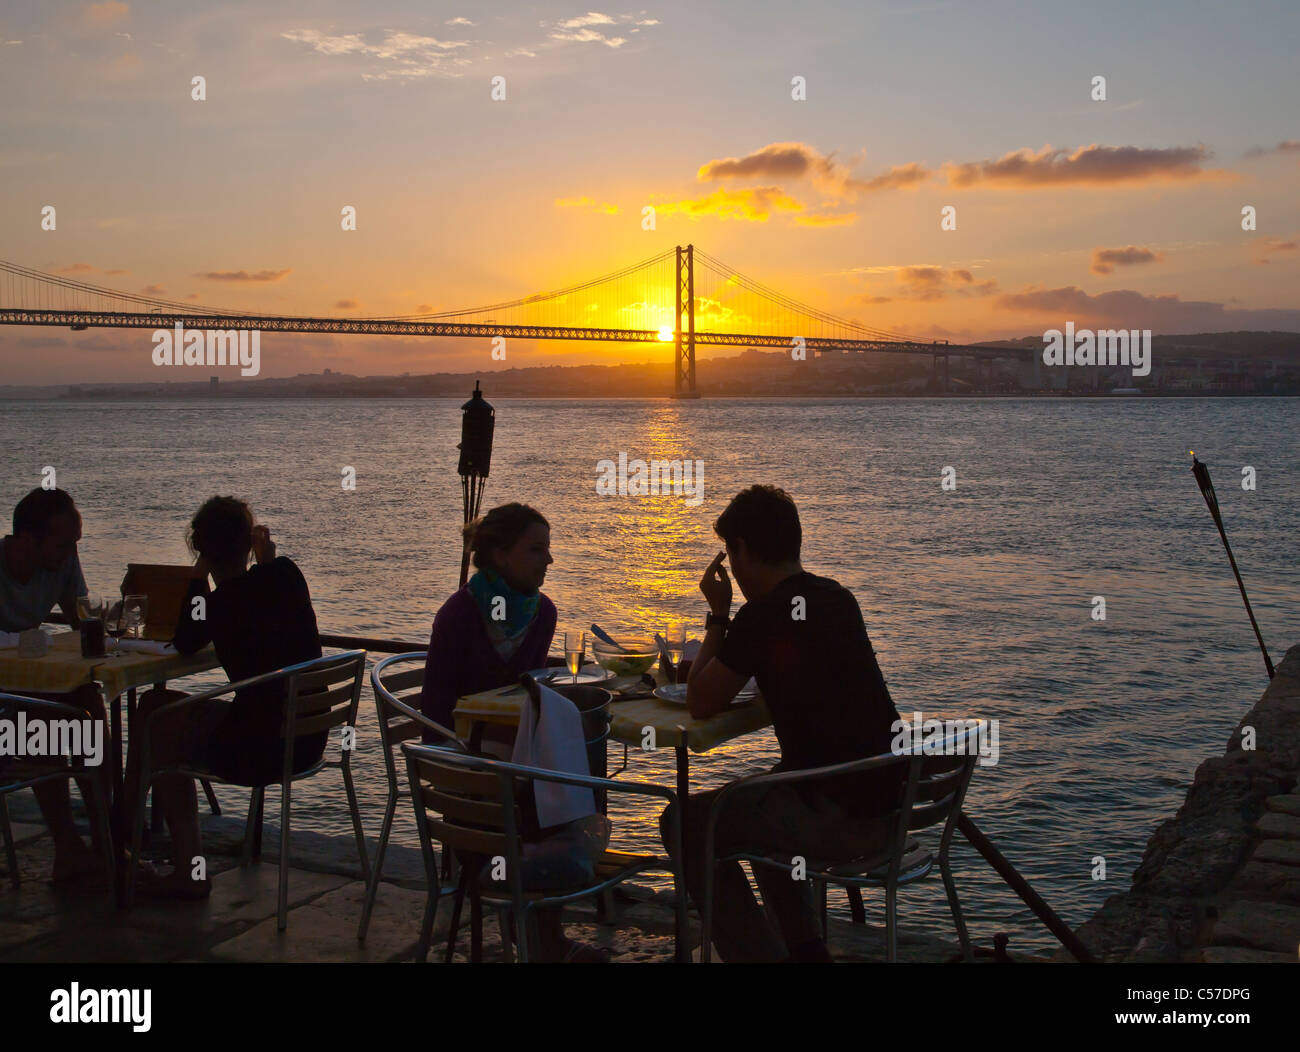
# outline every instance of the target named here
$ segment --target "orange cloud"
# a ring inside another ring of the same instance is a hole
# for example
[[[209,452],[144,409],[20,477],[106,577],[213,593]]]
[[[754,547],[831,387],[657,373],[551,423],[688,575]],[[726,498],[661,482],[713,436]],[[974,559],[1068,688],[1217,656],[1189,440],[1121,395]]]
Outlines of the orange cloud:
[[[694,218],[711,215],[724,219],[738,218],[751,221],[764,222],[775,212],[793,212],[802,211],[805,205],[790,196],[780,187],[769,186],[735,190],[719,189],[702,198],[655,204],[656,211],[663,214],[683,214]]]
[[[857,193],[904,188],[915,185],[927,178],[930,172],[916,162],[898,166],[870,179],[857,179],[852,176],[848,167],[835,160],[834,155],[824,155],[814,148],[801,142],[779,142],[769,144],[741,158],[732,157],[708,161],[698,169],[697,178],[700,182],[730,179],[810,179],[818,189],[830,194],[852,197]]]
[[[1210,177],[1225,177],[1227,173],[1203,169],[1202,165],[1213,155],[1205,146],[1167,148],[1115,147],[1094,144],[1071,151],[1047,146],[1036,153],[1027,147],[1011,152],[998,159],[945,165],[944,169],[950,186],[961,189],[982,185],[1016,188],[1075,185],[1098,185],[1185,180]]]
[[[1164,256],[1149,249],[1130,245],[1120,249],[1094,249],[1090,269],[1094,274],[1107,275],[1113,272],[1116,266],[1136,265],[1154,262],[1163,262]]]
[[[360,308],[360,302],[350,299],[343,299],[335,302],[334,306],[338,309],[349,310],[354,310]]]
[[[1300,140],[1282,140],[1272,147],[1252,147],[1243,155],[1247,158],[1253,158],[1277,153],[1300,152]]]
[[[57,274],[69,274],[89,272],[95,270],[94,266],[87,263],[76,262],[57,268],[53,272]]]
[[[558,207],[587,209],[609,215],[615,215],[619,214],[618,206],[605,202],[599,202],[588,196],[557,199],[555,203]]]
[[[244,270],[220,272],[207,272],[197,273],[193,276],[209,280],[229,282],[275,282],[280,280],[291,273],[292,267],[277,271],[266,270],[250,273]]]
[[[152,284],[139,290],[139,294],[143,295],[152,296],[162,295],[166,292],[165,288],[157,284]]]
[[[1255,263],[1259,265],[1269,265],[1272,261],[1267,258],[1270,254],[1296,252],[1300,245],[1295,239],[1285,240],[1274,238],[1266,238],[1259,247]]]
[[[960,268],[952,269],[930,265],[916,265],[897,268],[894,272],[899,298],[928,302],[945,299],[950,296],[969,297],[981,297],[990,295],[998,288],[995,278],[977,282],[969,269]]]
[[[1071,320],[1096,327],[1150,328],[1158,332],[1230,331],[1250,329],[1265,329],[1275,331],[1300,331],[1300,309],[1253,309],[1229,310],[1224,303],[1209,301],[1183,301],[1177,294],[1149,296],[1133,290],[1116,290],[1093,295],[1075,286],[1049,289],[1031,287],[1018,293],[1001,295],[995,302],[997,308],[1008,311],[1040,314],[1054,321]]]
[[[104,2],[89,5],[85,10],[84,14],[87,21],[93,26],[100,28],[114,24],[127,16],[129,12],[128,5],[117,0],[104,0]]]
[[[845,213],[841,214],[828,214],[799,216],[795,218],[795,224],[812,227],[821,227],[849,225],[857,221],[857,213]]]

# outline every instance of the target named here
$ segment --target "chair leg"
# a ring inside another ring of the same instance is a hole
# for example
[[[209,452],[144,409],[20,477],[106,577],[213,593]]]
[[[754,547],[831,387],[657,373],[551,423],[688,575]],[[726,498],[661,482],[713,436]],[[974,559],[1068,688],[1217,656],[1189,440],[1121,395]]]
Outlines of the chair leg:
[[[866,924],[865,910],[860,888],[850,886],[846,888],[850,909],[852,924]]]
[[[483,923],[482,906],[478,879],[471,880],[469,889],[471,912],[471,963],[481,963],[482,959]]]
[[[416,960],[420,963],[427,963],[432,937],[432,933],[441,890],[437,881],[431,881],[427,892],[424,916],[422,922]]]
[[[461,913],[469,878],[469,871],[467,867],[462,866],[460,879],[458,883],[453,904],[453,910],[448,935],[445,963],[451,963],[453,959],[458,933]]]
[[[370,869],[363,827],[360,818],[358,802],[350,769],[350,753],[344,752],[341,768],[350,810],[361,870],[362,881],[369,885],[370,877]]]
[[[208,779],[201,779],[201,784],[205,794],[212,815],[219,816],[222,814],[221,808],[212,784]]]
[[[949,906],[952,913],[959,940],[963,960],[968,961],[973,960],[973,951],[971,941],[965,924],[952,875],[947,859],[943,859],[940,864],[941,873],[945,887]]]
[[[887,957],[888,962],[893,963],[897,961],[896,901],[897,895],[897,889],[895,885],[889,884],[886,889],[886,923]]]
[[[132,904],[136,877],[143,844],[144,828],[146,816],[147,801],[151,780],[149,770],[142,770],[139,796],[135,803],[135,810],[132,828],[131,849],[121,901],[124,908],[130,908]]]
[[[16,852],[7,804],[7,796],[0,796],[0,832],[2,832],[7,863],[11,882],[14,888],[18,889],[21,883]]]
[[[366,896],[358,932],[358,940],[364,941],[375,902],[387,844],[396,810],[397,798],[396,792],[390,788],[386,810],[381,830],[375,861],[368,880]],[[435,878],[430,884],[438,884]]]
[[[92,794],[95,799],[95,819],[96,839],[100,840],[103,858],[109,878],[112,901],[117,902],[120,885],[120,876],[109,819],[109,795],[103,783],[96,779],[92,779]]]
[[[253,859],[260,859],[261,824],[264,796],[264,787],[253,787],[251,792],[241,861],[241,866],[248,866]]]
[[[282,795],[280,841],[278,906],[278,931],[284,931],[287,926],[287,892],[289,860],[290,821],[291,799],[291,783],[287,780],[281,784]]]
[[[514,956],[511,934],[513,919],[508,908],[502,907],[498,912],[500,930],[503,953],[505,963],[514,963]]]

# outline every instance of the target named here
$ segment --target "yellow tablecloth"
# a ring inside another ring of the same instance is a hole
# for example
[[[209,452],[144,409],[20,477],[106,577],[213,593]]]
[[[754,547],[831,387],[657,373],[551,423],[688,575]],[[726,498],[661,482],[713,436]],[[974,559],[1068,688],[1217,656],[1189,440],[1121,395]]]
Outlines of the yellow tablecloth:
[[[41,658],[20,658],[16,647],[0,649],[0,690],[21,694],[25,692],[56,693],[68,693],[93,681],[96,662],[103,659],[85,659],[80,656],[80,634],[76,632],[53,633],[49,652]]]
[[[76,632],[53,633],[49,652],[41,658],[19,658],[17,648],[0,649],[0,690],[15,692],[67,693],[93,681],[102,682],[109,701],[131,688],[147,685],[217,668],[220,664],[211,645],[191,656],[176,655],[166,656],[132,653],[106,658],[82,658],[80,651],[80,634]]]
[[[611,703],[611,739],[633,746],[640,746],[645,739],[646,728],[653,728],[655,748],[675,747],[681,744],[684,731],[689,749],[694,752],[706,752],[727,741],[770,725],[771,718],[761,698],[731,708],[706,720],[692,719],[685,707],[649,697]],[[521,706],[527,694],[520,686],[511,687],[465,696],[459,699],[455,711],[457,734],[467,737],[472,722],[476,721],[517,726]]]

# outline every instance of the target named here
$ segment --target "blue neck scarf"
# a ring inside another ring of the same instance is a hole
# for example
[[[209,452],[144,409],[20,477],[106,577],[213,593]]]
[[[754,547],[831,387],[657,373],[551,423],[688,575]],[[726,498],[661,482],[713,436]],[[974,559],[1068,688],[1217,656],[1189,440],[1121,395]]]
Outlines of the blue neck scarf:
[[[534,589],[531,594],[515,590],[499,575],[492,570],[478,570],[469,578],[468,585],[477,603],[482,617],[492,635],[512,639],[520,635],[528,628],[537,612],[540,601],[540,591]],[[494,606],[499,610],[501,605],[497,600],[501,598],[505,600],[505,620],[493,619]]]

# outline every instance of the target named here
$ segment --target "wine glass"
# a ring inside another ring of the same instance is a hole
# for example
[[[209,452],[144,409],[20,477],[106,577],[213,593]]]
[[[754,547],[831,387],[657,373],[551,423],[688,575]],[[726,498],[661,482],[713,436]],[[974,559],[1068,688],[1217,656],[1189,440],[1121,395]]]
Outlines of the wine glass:
[[[147,595],[139,594],[125,595],[122,606],[122,613],[125,626],[125,633],[129,638],[136,639],[142,638],[143,632],[147,617],[148,599]]]
[[[91,594],[77,596],[76,605],[77,619],[83,621],[94,619],[102,619],[104,612],[104,600],[102,596]]]
[[[684,656],[686,641],[686,626],[684,622],[670,622],[666,628],[664,636],[674,671],[679,667]]]
[[[566,664],[571,674],[572,683],[576,685],[578,672],[582,665],[585,654],[585,632],[578,631],[566,632],[564,636],[565,656]]]
[[[105,632],[113,641],[112,651],[106,656],[117,656],[120,652],[117,642],[122,636],[126,630],[126,619],[124,615],[125,600],[120,600],[106,604],[104,615]]]

